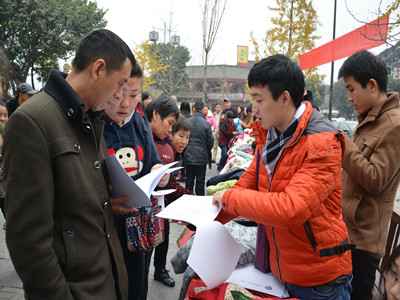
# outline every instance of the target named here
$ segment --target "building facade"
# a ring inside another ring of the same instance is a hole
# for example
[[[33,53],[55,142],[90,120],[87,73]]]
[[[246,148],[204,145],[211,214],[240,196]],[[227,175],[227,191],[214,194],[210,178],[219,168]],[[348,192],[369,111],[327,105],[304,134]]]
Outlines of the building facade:
[[[388,69],[388,73],[390,74],[392,78],[396,79],[400,79],[400,43],[399,41],[396,45],[389,48],[383,51],[379,54],[378,53],[378,57],[382,58],[386,65]]]
[[[207,68],[207,82],[206,89],[207,103],[212,109],[216,103],[221,102],[226,98],[231,99],[232,105],[233,107],[242,106],[249,102],[249,96],[246,92],[247,86],[247,77],[251,68],[255,62],[250,60],[248,66],[226,65],[209,65]],[[203,100],[204,96],[203,89],[203,81],[204,69],[202,65],[198,66],[186,66],[186,73],[188,74],[190,90],[179,94],[179,101],[188,101],[189,103],[193,103],[198,100]]]

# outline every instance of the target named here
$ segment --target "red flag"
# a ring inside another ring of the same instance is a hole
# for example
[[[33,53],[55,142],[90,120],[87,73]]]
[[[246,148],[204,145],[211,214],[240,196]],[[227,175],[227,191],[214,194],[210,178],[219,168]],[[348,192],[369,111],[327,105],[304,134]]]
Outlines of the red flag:
[[[301,69],[305,70],[349,56],[354,53],[361,50],[367,50],[383,44],[386,42],[388,28],[389,14],[384,17],[377,19],[357,29],[321,46],[299,56]]]

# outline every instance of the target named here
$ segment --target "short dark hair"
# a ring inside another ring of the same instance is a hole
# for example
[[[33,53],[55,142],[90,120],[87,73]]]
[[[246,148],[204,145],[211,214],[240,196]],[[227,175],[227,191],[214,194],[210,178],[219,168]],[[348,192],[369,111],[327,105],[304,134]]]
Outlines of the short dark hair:
[[[178,131],[182,129],[185,131],[190,131],[192,127],[190,122],[186,117],[181,115],[178,120],[177,120],[172,127],[172,135],[173,135]]]
[[[200,112],[201,112],[204,107],[204,103],[201,101],[199,100],[194,103],[194,107],[195,111]]]
[[[186,101],[182,101],[180,106],[180,110],[181,112],[185,111],[186,112],[190,112],[190,104]]]
[[[148,98],[149,98],[151,94],[149,93],[151,92],[146,91],[142,93],[141,98],[142,102]]]
[[[130,74],[130,78],[142,78],[143,76],[143,71],[140,65],[138,64],[136,60],[134,61],[136,62],[132,64],[132,69]]]
[[[179,110],[176,104],[170,97],[162,95],[163,96],[160,96],[149,104],[146,109],[146,112],[149,122],[151,122],[153,117],[153,112],[156,111],[160,116],[162,120],[171,115],[173,115],[178,121],[179,115]]]
[[[258,62],[252,67],[248,76],[248,84],[250,88],[256,86],[264,87],[267,86],[272,95],[273,99],[277,100],[280,95],[286,90],[288,91],[293,100],[294,105],[298,108],[303,100],[303,96],[305,83],[303,73],[299,65],[286,56],[281,54],[277,54],[264,58]]]
[[[370,79],[373,79],[377,82],[379,90],[386,93],[387,89],[388,81],[388,75],[387,68],[383,60],[377,56],[366,50],[362,50],[355,53],[348,57],[341,67],[338,74],[338,78],[344,78],[349,76],[353,76],[355,81],[359,82],[364,89],[366,87]]]
[[[91,32],[82,38],[79,45],[72,63],[73,67],[79,72],[85,70],[90,64],[98,59],[104,59],[106,63],[106,68],[107,74],[111,74],[114,71],[120,69],[128,57],[133,66],[136,62],[134,55],[126,43],[121,38],[111,31],[106,29],[100,29]]]

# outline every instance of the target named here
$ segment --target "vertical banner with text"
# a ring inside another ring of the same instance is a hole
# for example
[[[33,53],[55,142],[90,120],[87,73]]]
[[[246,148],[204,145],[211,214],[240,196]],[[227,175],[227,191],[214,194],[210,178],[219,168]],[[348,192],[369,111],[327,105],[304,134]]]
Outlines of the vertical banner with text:
[[[239,66],[243,66],[247,67],[248,65],[248,46],[237,46],[237,65]]]

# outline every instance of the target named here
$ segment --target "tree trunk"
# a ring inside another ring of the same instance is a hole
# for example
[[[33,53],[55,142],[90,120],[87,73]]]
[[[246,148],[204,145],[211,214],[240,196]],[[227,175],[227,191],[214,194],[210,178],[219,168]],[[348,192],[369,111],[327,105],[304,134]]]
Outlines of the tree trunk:
[[[287,56],[291,57],[292,56],[291,52],[292,44],[293,24],[293,4],[294,0],[291,0],[290,16],[289,21],[290,25],[289,26],[289,32],[288,45]]]
[[[34,79],[33,74],[34,76],[33,66],[32,64],[30,71],[31,69],[31,85],[34,90],[35,88]]]
[[[203,101],[206,105],[208,101],[207,92],[207,76],[208,58],[208,52],[205,52],[204,64],[203,81]]]

